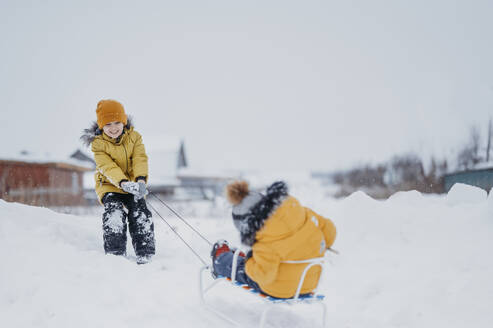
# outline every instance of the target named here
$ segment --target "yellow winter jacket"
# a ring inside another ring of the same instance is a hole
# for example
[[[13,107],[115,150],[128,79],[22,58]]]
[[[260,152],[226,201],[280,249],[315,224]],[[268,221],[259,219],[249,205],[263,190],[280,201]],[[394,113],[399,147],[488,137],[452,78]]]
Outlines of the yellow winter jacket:
[[[121,189],[120,184],[123,180],[131,181],[135,181],[139,178],[144,178],[147,182],[148,176],[148,158],[142,140],[142,136],[132,127],[125,127],[122,136],[116,139],[112,139],[103,133],[94,137],[91,145],[91,149],[94,154],[96,165],[95,181],[96,185],[95,189],[100,201],[107,192],[127,193]]]
[[[258,283],[261,289],[270,295],[281,298],[289,298],[294,296],[299,281],[306,264],[292,264],[280,263],[284,261],[303,260],[323,256],[327,248],[333,244],[336,234],[336,228],[332,222],[300,204],[296,198],[288,196],[265,221],[263,226],[256,234],[256,240],[252,247],[252,257],[246,261],[246,272],[248,276]],[[316,286],[320,276],[320,268],[317,266],[310,269],[307,274],[300,293],[310,293]]]

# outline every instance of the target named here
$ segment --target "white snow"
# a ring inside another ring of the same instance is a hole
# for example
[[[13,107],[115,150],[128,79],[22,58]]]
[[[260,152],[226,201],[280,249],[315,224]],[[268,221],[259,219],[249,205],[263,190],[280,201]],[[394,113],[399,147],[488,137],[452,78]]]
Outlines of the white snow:
[[[484,201],[488,196],[487,192],[485,190],[469,185],[461,183],[455,183],[449,191],[447,197],[447,202],[452,205],[464,203],[480,203]]]
[[[337,240],[334,246],[341,254],[332,256],[332,264],[327,267],[321,289],[326,295],[328,327],[420,327],[447,328],[462,327],[487,328],[493,321],[493,255],[493,201],[474,188],[455,186],[448,196],[425,196],[415,191],[398,193],[385,201],[376,201],[359,191],[342,200],[320,197],[319,190],[311,191],[306,188],[293,188],[293,193],[314,210],[332,219],[338,228]],[[103,255],[100,217],[81,217],[58,214],[49,210],[0,201],[0,315],[2,327],[160,327],[231,327],[228,323],[202,308],[198,296],[198,273],[202,264],[155,214],[157,254],[152,263],[137,266],[132,259]],[[211,300],[224,310],[235,314],[236,319],[247,327],[256,326],[263,304],[251,295],[225,285],[211,292]],[[274,310],[267,323],[267,327],[316,327],[319,323],[319,308],[311,306],[284,307]],[[212,242],[223,237],[238,244],[238,237],[228,212],[225,208],[220,218],[200,217],[187,219]],[[204,258],[208,260],[209,246],[169,213],[164,207],[152,204]]]

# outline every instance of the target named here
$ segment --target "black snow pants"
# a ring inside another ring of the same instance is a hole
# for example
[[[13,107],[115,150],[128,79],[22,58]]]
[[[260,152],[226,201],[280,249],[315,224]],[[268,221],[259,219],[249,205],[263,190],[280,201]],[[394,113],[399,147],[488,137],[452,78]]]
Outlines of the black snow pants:
[[[146,205],[145,199],[135,200],[134,195],[128,194],[112,193],[108,193],[103,196],[102,201],[104,205],[105,211],[103,215],[103,229],[104,249],[107,254],[122,255],[126,255],[127,231],[127,220],[133,247],[137,256],[150,256],[155,254],[155,249],[154,226],[151,213],[148,209]]]

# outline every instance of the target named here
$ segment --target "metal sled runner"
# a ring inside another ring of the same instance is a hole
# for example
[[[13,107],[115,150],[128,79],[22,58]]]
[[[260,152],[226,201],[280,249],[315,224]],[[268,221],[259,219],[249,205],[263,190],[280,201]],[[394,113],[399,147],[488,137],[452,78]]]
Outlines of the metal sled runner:
[[[229,322],[239,327],[240,324],[222,312],[208,304],[205,297],[206,293],[220,282],[226,282],[249,291],[257,295],[264,301],[266,306],[262,312],[260,319],[259,327],[263,328],[265,324],[268,312],[276,305],[284,304],[288,305],[301,304],[319,304],[322,308],[322,327],[326,328],[326,306],[324,302],[324,295],[318,294],[316,292],[323,274],[324,264],[326,257],[321,257],[299,261],[286,261],[281,263],[294,264],[307,264],[301,275],[296,292],[293,298],[285,299],[277,298],[266,295],[236,281],[237,260],[241,250],[236,250],[233,258],[231,279],[224,277],[217,277],[210,285],[205,286],[203,281],[204,273],[212,270],[211,266],[206,265],[200,270],[199,285],[201,301],[204,307]],[[320,277],[316,288],[310,295],[300,295],[301,289],[308,271],[315,266],[320,266],[321,270]]]

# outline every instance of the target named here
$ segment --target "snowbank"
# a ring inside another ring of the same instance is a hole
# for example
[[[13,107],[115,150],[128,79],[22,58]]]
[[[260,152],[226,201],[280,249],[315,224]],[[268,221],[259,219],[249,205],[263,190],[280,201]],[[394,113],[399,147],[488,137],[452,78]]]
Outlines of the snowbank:
[[[337,258],[325,288],[335,294],[329,299],[330,317],[338,318],[338,326],[357,327],[484,327],[489,327],[493,314],[488,308],[492,306],[493,286],[490,278],[493,271],[493,263],[491,255],[493,226],[492,203],[478,201],[473,205],[467,202],[450,206],[448,196],[444,199],[422,195],[415,191],[398,193],[385,202],[368,200],[360,194],[351,196],[337,204],[328,205],[322,210],[335,218],[339,229],[337,248],[341,250],[341,256]],[[472,190],[462,190],[464,196],[470,196]]]
[[[448,193],[447,198],[447,202],[452,205],[467,203],[480,203],[485,201],[488,196],[486,191],[480,188],[475,187],[470,185],[459,183],[455,183],[452,187]]]
[[[458,186],[447,197],[425,196],[417,192],[401,192],[384,201],[377,201],[360,192],[341,200],[320,197],[301,187],[293,193],[315,210],[333,219],[338,229],[338,238],[334,247],[342,254],[333,257],[332,265],[327,268],[322,287],[328,307],[329,327],[489,327],[493,319],[493,282],[493,262],[491,254],[493,243],[493,202],[472,189]],[[201,308],[198,299],[197,277],[201,263],[181,242],[156,215],[157,255],[152,263],[139,267],[130,259],[103,255],[100,217],[79,217],[54,213],[49,210],[0,201],[0,317],[4,327],[230,327],[227,323]],[[225,311],[235,311],[237,320],[248,326],[256,325],[262,304],[248,294],[225,286],[210,295]],[[271,327],[309,327],[318,325],[318,308],[302,307],[296,308],[279,308],[267,323]],[[238,244],[238,237],[226,211],[222,219],[191,218],[190,222],[211,241],[222,238]],[[204,258],[208,259],[209,245],[189,231],[180,221],[168,219]],[[160,213],[167,219],[172,215],[159,206]]]

